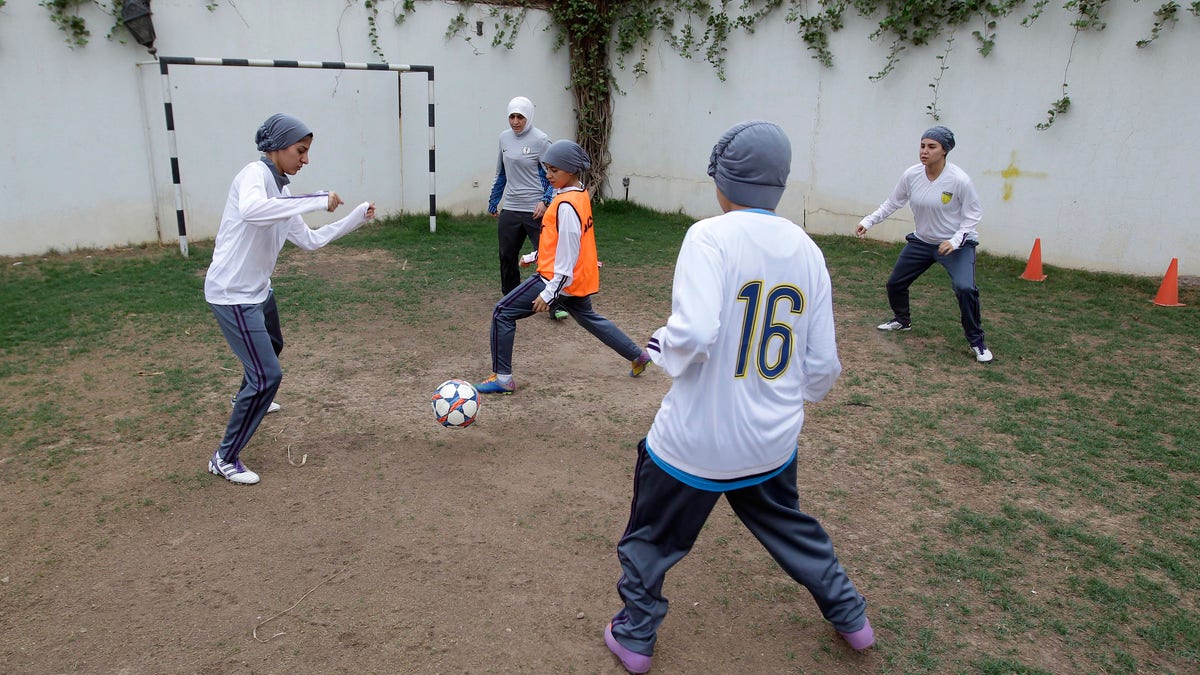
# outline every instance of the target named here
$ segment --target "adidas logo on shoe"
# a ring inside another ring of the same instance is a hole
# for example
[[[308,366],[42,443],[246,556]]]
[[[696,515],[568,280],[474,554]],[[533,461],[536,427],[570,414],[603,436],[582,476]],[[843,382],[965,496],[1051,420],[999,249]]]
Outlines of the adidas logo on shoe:
[[[217,452],[208,462],[208,469],[210,473],[220,476],[231,482],[236,484],[249,485],[258,483],[260,479],[258,475],[245,467],[240,460],[230,463],[223,460]]]

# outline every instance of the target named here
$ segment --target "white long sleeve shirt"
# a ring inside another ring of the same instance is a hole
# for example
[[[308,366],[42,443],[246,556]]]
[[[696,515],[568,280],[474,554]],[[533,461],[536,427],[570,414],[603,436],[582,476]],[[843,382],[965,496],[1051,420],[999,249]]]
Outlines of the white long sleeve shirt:
[[[284,242],[289,241],[306,250],[315,250],[355,230],[365,222],[369,202],[363,202],[344,218],[317,229],[310,229],[300,214],[327,209],[328,195],[292,197],[287,186],[279,190],[269,167],[260,160],[243,167],[233,180],[216,239],[212,262],[207,271],[204,287],[205,297],[209,303],[221,305],[256,304],[265,301],[271,288],[271,277]]]
[[[915,224],[914,234],[923,242],[934,245],[948,240],[954,249],[958,249],[967,241],[978,241],[977,227],[982,217],[982,211],[978,196],[969,176],[958,166],[948,162],[938,178],[932,181],[927,178],[924,165],[918,164],[906,170],[888,199],[874,212],[863,219],[860,224],[868,229],[884,220],[907,203],[913,212]]]
[[[842,371],[836,347],[830,278],[822,252],[801,227],[784,218],[760,210],[742,210],[699,221],[688,230],[677,259],[672,292],[672,311],[666,326],[655,331],[647,348],[653,361],[674,379],[646,437],[655,458],[691,475],[714,480],[732,480],[778,469],[793,457],[804,418],[804,401],[821,401]]]

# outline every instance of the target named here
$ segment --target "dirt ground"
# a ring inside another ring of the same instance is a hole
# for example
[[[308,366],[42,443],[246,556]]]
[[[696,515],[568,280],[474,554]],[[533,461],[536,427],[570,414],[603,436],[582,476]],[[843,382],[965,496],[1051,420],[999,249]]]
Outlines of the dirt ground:
[[[14,448],[1,452],[0,673],[489,673],[623,673],[602,642],[602,628],[619,605],[615,548],[627,515],[636,443],[645,433],[670,380],[652,365],[641,379],[627,377],[628,365],[573,323],[532,317],[519,323],[516,356],[517,395],[485,399],[476,425],[447,430],[434,423],[427,399],[437,383],[452,376],[475,380],[488,374],[487,330],[493,298],[482,288],[453,307],[432,307],[419,319],[384,315],[336,326],[303,323],[280,297],[286,339],[280,413],[269,415],[242,457],[263,479],[257,486],[234,486],[203,471],[223,429],[239,376],[210,316],[180,334],[149,346],[133,332],[79,358],[64,357],[46,379],[72,394],[63,400],[79,452],[58,466],[17,466]],[[896,465],[863,466],[858,455],[886,432],[882,411],[855,407],[841,386],[812,408],[802,441],[801,504],[829,529],[843,563],[870,603],[881,647],[863,655],[851,652],[822,619],[810,597],[784,575],[721,502],[693,551],[667,578],[671,606],[655,656],[655,673],[877,672],[883,669],[890,633],[876,608],[903,605],[911,580],[894,567],[905,547],[909,493],[895,483]],[[667,318],[669,297],[645,298],[644,284],[669,286],[671,269],[640,271],[634,285],[608,269],[596,308],[641,341]],[[870,318],[838,313],[845,376],[875,369],[870,353],[897,348],[873,329]],[[195,409],[181,415],[156,412],[176,394],[162,388],[163,373],[182,366],[204,376],[225,368],[223,386],[204,390]],[[318,275],[352,275],[391,261],[361,252],[330,250],[286,258],[285,264]],[[987,501],[948,466],[943,476],[948,500]],[[872,349],[845,349],[866,340]],[[1035,660],[1053,668],[1054,656]]]

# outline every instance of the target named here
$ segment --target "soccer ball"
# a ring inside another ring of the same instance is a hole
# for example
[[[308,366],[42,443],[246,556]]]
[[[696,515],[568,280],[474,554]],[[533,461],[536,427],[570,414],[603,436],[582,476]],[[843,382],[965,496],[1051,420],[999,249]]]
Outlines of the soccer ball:
[[[439,423],[446,427],[459,428],[468,426],[475,421],[480,407],[479,395],[475,388],[468,382],[457,379],[451,379],[444,382],[437,387],[432,397],[432,407],[435,417]]]

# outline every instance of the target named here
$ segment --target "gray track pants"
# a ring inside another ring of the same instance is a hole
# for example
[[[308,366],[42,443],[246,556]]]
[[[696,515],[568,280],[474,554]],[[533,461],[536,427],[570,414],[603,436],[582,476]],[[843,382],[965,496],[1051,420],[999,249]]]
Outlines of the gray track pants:
[[[639,445],[630,518],[617,550],[623,572],[617,587],[625,606],[612,620],[612,634],[623,646],[642,655],[652,656],[658,629],[668,611],[668,600],[662,594],[666,573],[689,552],[718,499],[724,494],[733,510],[786,573],[810,592],[824,617],[839,631],[850,632],[864,627],[866,603],[838,561],[830,538],[815,518],[799,511],[795,461],[774,477],[759,484],[722,493],[701,490],[682,483],[659,468],[647,453],[644,438]]]
[[[241,362],[244,369],[242,385],[234,400],[234,404],[224,437],[217,451],[225,462],[235,462],[266,414],[283,378],[278,353],[283,346],[273,291],[263,303],[240,305],[210,305],[228,345]]]

